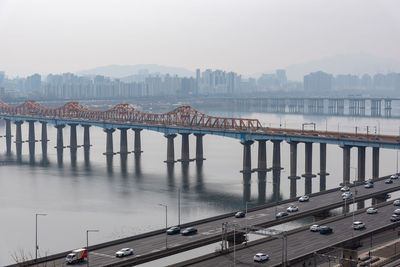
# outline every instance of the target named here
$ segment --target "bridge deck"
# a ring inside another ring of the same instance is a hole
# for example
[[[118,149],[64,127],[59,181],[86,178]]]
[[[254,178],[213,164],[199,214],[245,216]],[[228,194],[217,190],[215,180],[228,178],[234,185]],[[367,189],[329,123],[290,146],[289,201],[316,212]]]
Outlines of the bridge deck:
[[[124,259],[116,259],[114,255],[116,251],[124,247],[130,247],[134,249],[136,255],[154,255],[157,257],[162,257],[192,248],[201,246],[219,241],[221,237],[221,227],[224,222],[236,223],[244,224],[246,219],[248,225],[269,227],[289,221],[305,217],[342,206],[343,202],[339,188],[315,194],[308,202],[299,203],[294,199],[284,201],[275,207],[275,205],[268,205],[265,207],[260,207],[250,210],[246,218],[236,219],[231,213],[206,219],[204,222],[194,222],[183,225],[186,226],[195,226],[198,230],[198,234],[193,236],[186,236],[177,235],[168,237],[168,243],[170,248],[176,249],[176,251],[165,251],[165,235],[162,230],[139,237],[133,237],[97,245],[91,254],[91,262],[96,263],[96,266],[102,266],[113,263],[125,261],[133,261],[132,257],[128,257]],[[400,190],[400,180],[395,181],[393,184],[384,184],[385,176],[375,182],[374,188],[366,189],[361,184],[351,189],[354,193],[357,187],[356,201],[370,198],[381,194]],[[278,212],[286,210],[289,204],[295,202],[299,207],[300,211],[280,219],[275,219],[275,208]],[[53,260],[48,260],[49,266],[63,266],[67,251],[54,256]]]

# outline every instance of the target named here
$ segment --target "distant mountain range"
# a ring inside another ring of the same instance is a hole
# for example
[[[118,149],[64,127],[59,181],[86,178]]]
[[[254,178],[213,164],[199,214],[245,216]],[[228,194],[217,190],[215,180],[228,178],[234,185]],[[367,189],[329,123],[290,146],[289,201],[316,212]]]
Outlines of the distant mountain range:
[[[177,75],[183,77],[194,76],[194,72],[191,71],[184,68],[175,67],[158,65],[154,64],[138,64],[136,65],[113,65],[97,67],[92,69],[85,70],[76,72],[77,75],[84,76],[103,75],[108,77],[117,78],[122,78],[134,75],[141,71],[146,70],[151,74],[157,73],[164,74],[168,73],[171,75]]]
[[[358,53],[354,54],[346,54],[333,56],[300,64],[290,65],[285,68],[287,74],[288,80],[297,81],[303,81],[303,76],[311,72],[322,71],[335,75],[340,74],[350,74],[361,75],[365,73],[372,74],[394,72],[400,72],[400,61],[390,59],[380,58],[364,53]],[[176,75],[183,77],[195,76],[195,73],[187,69],[183,68],[150,64],[139,64],[135,65],[114,65],[104,66],[76,72],[76,74],[83,76],[103,75],[108,77],[119,78],[125,81],[130,81],[135,79],[135,75],[144,70],[147,70],[149,74],[159,73],[163,75],[164,74]],[[251,76],[258,78],[263,73],[274,73],[275,70],[257,73]]]
[[[339,74],[349,74],[362,75],[366,73],[370,74],[394,72],[400,72],[400,61],[390,59],[380,58],[364,53],[358,53],[356,54],[346,54],[333,56],[301,64],[291,65],[285,68],[289,80],[301,81],[303,80],[303,76],[311,72],[319,71],[319,70],[336,75]]]

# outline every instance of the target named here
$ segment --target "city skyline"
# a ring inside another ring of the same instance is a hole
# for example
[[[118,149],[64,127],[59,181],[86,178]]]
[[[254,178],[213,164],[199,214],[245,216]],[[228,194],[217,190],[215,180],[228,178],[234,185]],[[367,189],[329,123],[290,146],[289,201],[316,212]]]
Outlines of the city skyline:
[[[380,58],[387,58],[399,61],[400,57],[397,49],[400,45],[399,28],[400,20],[395,13],[400,7],[398,1],[338,1],[321,4],[316,1],[289,2],[273,1],[253,1],[252,3],[224,1],[212,2],[203,0],[201,4],[191,1],[145,1],[118,1],[111,4],[107,1],[37,1],[21,1],[0,1],[0,34],[2,38],[0,45],[0,69],[6,69],[9,74],[23,76],[38,72],[42,74],[51,73],[73,72],[94,67],[115,64],[134,64],[155,63],[187,68],[193,71],[197,68],[228,69],[248,76],[254,73],[284,68],[292,64],[297,64],[335,55],[364,52]]]

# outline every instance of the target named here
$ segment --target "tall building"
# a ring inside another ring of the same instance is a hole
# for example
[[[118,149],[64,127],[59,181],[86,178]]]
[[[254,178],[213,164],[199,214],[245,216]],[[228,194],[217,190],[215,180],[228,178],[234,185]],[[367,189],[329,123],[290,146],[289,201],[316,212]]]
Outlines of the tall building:
[[[200,76],[200,69],[196,69],[196,86],[195,95],[198,95],[199,94],[200,84],[201,77]]]
[[[41,75],[37,74],[33,74],[32,76],[28,76],[26,80],[25,90],[26,88],[26,90],[39,92],[41,89]]]
[[[5,72],[4,71],[0,71],[0,86],[2,86],[4,82],[5,76]]]
[[[276,69],[276,76],[281,87],[283,87],[287,82],[286,71],[282,69],[278,69],[277,71]]]
[[[303,81],[305,91],[328,91],[332,90],[332,86],[333,76],[330,74],[325,73],[321,71],[318,71],[304,76],[304,83]]]

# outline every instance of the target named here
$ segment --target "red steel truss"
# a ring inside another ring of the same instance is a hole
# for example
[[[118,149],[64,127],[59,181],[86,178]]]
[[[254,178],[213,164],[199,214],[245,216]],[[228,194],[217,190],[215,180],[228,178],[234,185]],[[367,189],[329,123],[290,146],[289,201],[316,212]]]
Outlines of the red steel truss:
[[[214,129],[231,129],[243,131],[252,130],[254,131],[262,129],[261,123],[256,119],[230,118],[211,116],[202,113],[190,106],[182,106],[177,108],[172,111],[162,114],[148,113],[137,110],[131,104],[119,104],[109,110],[103,111],[92,110],[83,105],[78,102],[69,102],[58,108],[48,108],[35,101],[29,100],[18,106],[11,106],[0,100],[0,111],[2,114],[27,116],[52,117],[62,119],[85,119],[97,121],[122,122],[131,123],[140,123],[156,125],[194,127],[202,127]]]

